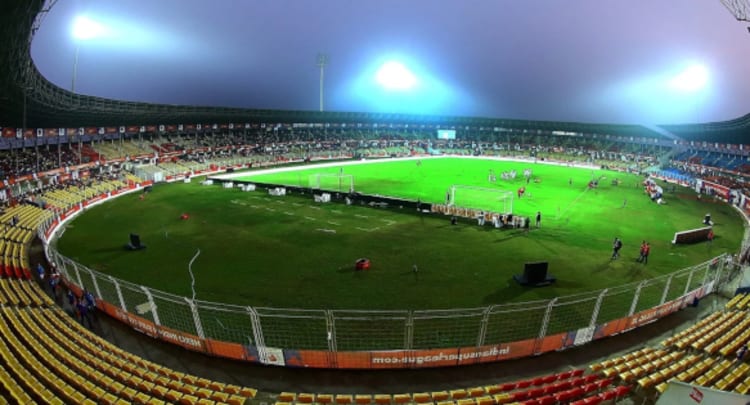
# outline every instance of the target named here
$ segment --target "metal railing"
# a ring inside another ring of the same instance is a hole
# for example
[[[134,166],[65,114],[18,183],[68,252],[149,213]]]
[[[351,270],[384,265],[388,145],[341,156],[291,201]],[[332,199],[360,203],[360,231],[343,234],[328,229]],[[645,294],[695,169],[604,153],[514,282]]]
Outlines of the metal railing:
[[[50,243],[47,256],[67,280],[126,312],[131,313],[152,322],[158,327],[164,327],[205,339],[257,346],[299,350],[350,351],[411,350],[484,346],[531,339],[539,339],[562,332],[589,329],[613,320],[621,319],[661,305],[702,287],[715,292],[734,272],[724,268],[734,264],[724,254],[700,264],[651,279],[596,291],[532,302],[497,304],[484,307],[443,310],[403,310],[399,311],[306,309],[249,307],[190,299],[126,281],[93,270],[62,255]]]

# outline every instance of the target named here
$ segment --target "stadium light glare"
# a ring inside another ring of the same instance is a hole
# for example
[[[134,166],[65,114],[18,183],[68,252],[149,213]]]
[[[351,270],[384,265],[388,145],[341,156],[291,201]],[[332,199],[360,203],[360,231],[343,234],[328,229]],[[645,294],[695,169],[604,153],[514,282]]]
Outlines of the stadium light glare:
[[[675,76],[670,81],[670,86],[674,89],[688,92],[697,91],[705,88],[708,83],[709,78],[709,74],[708,70],[705,66],[697,64],[689,66]]]
[[[391,90],[408,90],[414,87],[417,82],[416,76],[407,68],[402,63],[395,61],[388,61],[379,68],[376,74],[376,79],[379,84],[386,89]]]
[[[72,35],[75,40],[89,40],[101,36],[104,31],[104,26],[101,24],[85,16],[78,16],[73,23]]]

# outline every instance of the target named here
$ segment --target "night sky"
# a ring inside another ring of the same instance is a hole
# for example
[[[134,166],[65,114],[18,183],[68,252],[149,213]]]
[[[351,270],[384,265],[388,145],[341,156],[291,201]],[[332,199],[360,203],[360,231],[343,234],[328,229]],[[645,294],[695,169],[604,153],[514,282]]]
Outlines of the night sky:
[[[718,0],[376,0],[58,0],[32,42],[32,57],[43,75],[59,86],[70,90],[77,45],[79,49],[75,92],[117,99],[159,103],[275,109],[317,110],[319,106],[319,70],[316,63],[318,53],[325,53],[330,61],[325,70],[325,110],[387,112],[610,123],[659,124],[717,121],[735,118],[750,112],[750,33]],[[73,28],[77,16],[85,16],[98,27],[92,39],[74,39]],[[397,77],[378,71],[384,65],[405,76]]]

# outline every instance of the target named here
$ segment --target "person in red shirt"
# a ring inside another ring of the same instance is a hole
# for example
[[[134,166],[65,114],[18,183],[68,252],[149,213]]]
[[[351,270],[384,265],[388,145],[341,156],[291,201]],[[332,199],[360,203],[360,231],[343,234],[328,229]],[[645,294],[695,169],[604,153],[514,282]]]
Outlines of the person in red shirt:
[[[639,252],[639,257],[637,260],[638,263],[643,262],[645,255],[644,256],[646,246],[647,244],[645,240],[641,244]]]
[[[643,263],[646,264],[648,263],[648,257],[650,253],[650,244],[647,242],[646,242],[644,247],[643,248],[643,254],[642,252],[643,258]]]

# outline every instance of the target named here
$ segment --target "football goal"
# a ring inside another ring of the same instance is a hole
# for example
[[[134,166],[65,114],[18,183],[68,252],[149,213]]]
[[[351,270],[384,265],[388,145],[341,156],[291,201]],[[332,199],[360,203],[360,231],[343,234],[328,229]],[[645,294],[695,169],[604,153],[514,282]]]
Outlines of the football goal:
[[[514,193],[511,191],[463,185],[452,185],[449,191],[450,195],[449,204],[458,207],[477,209],[506,214],[512,214]]]
[[[354,179],[353,175],[349,174],[323,173],[318,173],[309,175],[309,187],[314,190],[319,190],[343,193],[350,193],[354,191]]]

